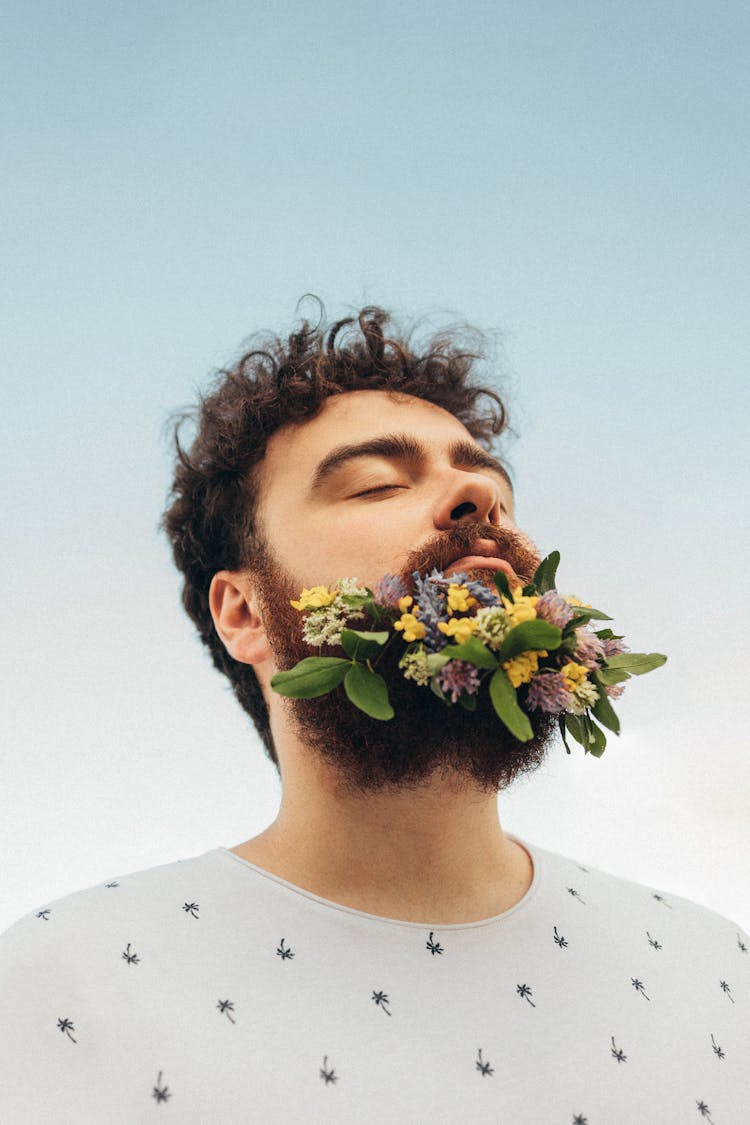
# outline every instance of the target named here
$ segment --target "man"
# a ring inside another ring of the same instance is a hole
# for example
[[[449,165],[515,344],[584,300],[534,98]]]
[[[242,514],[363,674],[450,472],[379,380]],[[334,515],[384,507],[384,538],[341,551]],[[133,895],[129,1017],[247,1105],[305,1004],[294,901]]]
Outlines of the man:
[[[189,451],[179,444],[173,494],[163,522],[185,581],[183,602],[281,774],[283,795],[277,819],[257,837],[73,894],[17,922],[0,942],[3,1077],[0,1118],[3,1122],[137,1122],[170,1116],[182,1123],[277,1122],[512,1123],[516,1125],[629,1125],[636,1122],[741,1124],[750,1114],[750,957],[747,939],[731,922],[690,902],[587,868],[506,834],[498,821],[497,792],[542,762],[552,733],[549,717],[532,715],[535,737],[523,744],[508,734],[489,709],[467,714],[392,675],[395,719],[380,723],[352,707],[341,690],[314,700],[289,700],[271,690],[271,676],[309,654],[292,601],[303,588],[353,578],[373,588],[389,573],[405,580],[436,567],[489,584],[500,569],[514,586],[531,578],[540,555],[516,526],[512,486],[491,442],[506,426],[501,400],[475,381],[476,356],[446,335],[415,355],[406,340],[388,338],[383,310],[368,309],[328,330],[309,326],[248,353],[201,402],[197,437]]]

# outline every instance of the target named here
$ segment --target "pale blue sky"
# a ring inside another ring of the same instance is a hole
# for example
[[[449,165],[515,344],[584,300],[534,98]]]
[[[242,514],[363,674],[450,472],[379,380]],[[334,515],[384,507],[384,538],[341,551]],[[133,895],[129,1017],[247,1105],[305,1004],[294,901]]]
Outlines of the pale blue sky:
[[[170,477],[162,424],[256,328],[289,329],[298,297],[316,291],[334,316],[368,301],[440,324],[464,318],[496,336],[518,438],[508,450],[516,474],[519,520],[544,550],[561,549],[561,584],[608,608],[635,647],[667,651],[668,667],[630,686],[619,708],[625,730],[599,763],[554,754],[546,773],[500,800],[505,827],[541,844],[705,902],[750,927],[747,735],[744,720],[748,463],[750,11],[741,3],[438,3],[427,4],[41,3],[6,5],[2,26],[2,242],[4,586],[9,591],[2,749],[6,808],[0,832],[3,854],[19,856],[0,897],[0,927],[40,902],[111,875],[242,840],[272,819],[278,791],[252,732],[183,621],[166,544],[155,531]]]

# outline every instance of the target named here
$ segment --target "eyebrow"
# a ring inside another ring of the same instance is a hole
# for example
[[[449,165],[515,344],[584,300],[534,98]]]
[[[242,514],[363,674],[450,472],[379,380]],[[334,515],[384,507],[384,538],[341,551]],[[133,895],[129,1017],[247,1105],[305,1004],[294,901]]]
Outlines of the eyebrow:
[[[340,445],[327,454],[316,468],[310,487],[311,495],[321,490],[330,477],[346,464],[360,458],[377,457],[394,460],[406,460],[419,465],[423,464],[429,458],[425,448],[413,435],[394,433],[368,439],[358,443]],[[507,470],[500,460],[478,445],[463,438],[450,443],[447,451],[451,463],[455,466],[487,469],[496,473],[505,481],[512,492],[513,486]]]

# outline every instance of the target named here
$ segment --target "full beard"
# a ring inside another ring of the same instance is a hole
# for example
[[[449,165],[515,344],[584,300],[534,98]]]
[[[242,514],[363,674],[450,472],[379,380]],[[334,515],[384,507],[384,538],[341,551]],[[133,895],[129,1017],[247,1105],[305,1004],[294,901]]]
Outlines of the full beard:
[[[349,702],[342,687],[315,699],[282,699],[296,736],[326,763],[334,767],[340,786],[353,793],[370,793],[386,789],[421,788],[437,776],[457,788],[469,787],[493,793],[508,787],[519,776],[535,770],[543,761],[556,729],[556,718],[538,711],[528,714],[534,737],[523,743],[512,736],[495,713],[485,687],[479,690],[476,710],[470,713],[458,705],[446,705],[428,689],[405,679],[398,667],[404,644],[394,639],[377,661],[377,672],[385,678],[395,717],[386,721],[372,719]],[[341,655],[337,648],[312,649],[303,639],[301,616],[289,603],[300,595],[301,583],[282,567],[265,544],[251,566],[262,606],[267,636],[278,670],[286,670],[310,655]],[[497,544],[499,557],[508,561],[524,585],[529,582],[541,559],[530,540],[518,531],[478,523],[461,525],[438,536],[409,555],[399,576],[411,588],[413,571],[426,575],[434,568],[444,570],[454,559],[470,552],[471,544],[480,537]],[[491,569],[475,569],[467,575],[494,588]],[[352,628],[371,628],[368,621],[355,621]]]

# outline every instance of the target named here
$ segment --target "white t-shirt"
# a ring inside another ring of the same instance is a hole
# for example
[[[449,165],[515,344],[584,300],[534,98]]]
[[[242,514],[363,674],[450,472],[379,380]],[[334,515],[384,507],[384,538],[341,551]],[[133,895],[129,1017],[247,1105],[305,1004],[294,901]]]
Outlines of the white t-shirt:
[[[118,877],[50,903],[17,921],[0,939],[0,1122],[4,1125],[134,1125],[155,1122],[200,1125],[320,1123],[324,1125],[498,1125],[746,1125],[750,1120],[750,941],[732,922],[687,900],[623,880],[521,841],[534,862],[533,884],[520,903],[499,916],[469,924],[431,925],[384,919],[326,901],[256,867],[221,846],[198,856]]]

